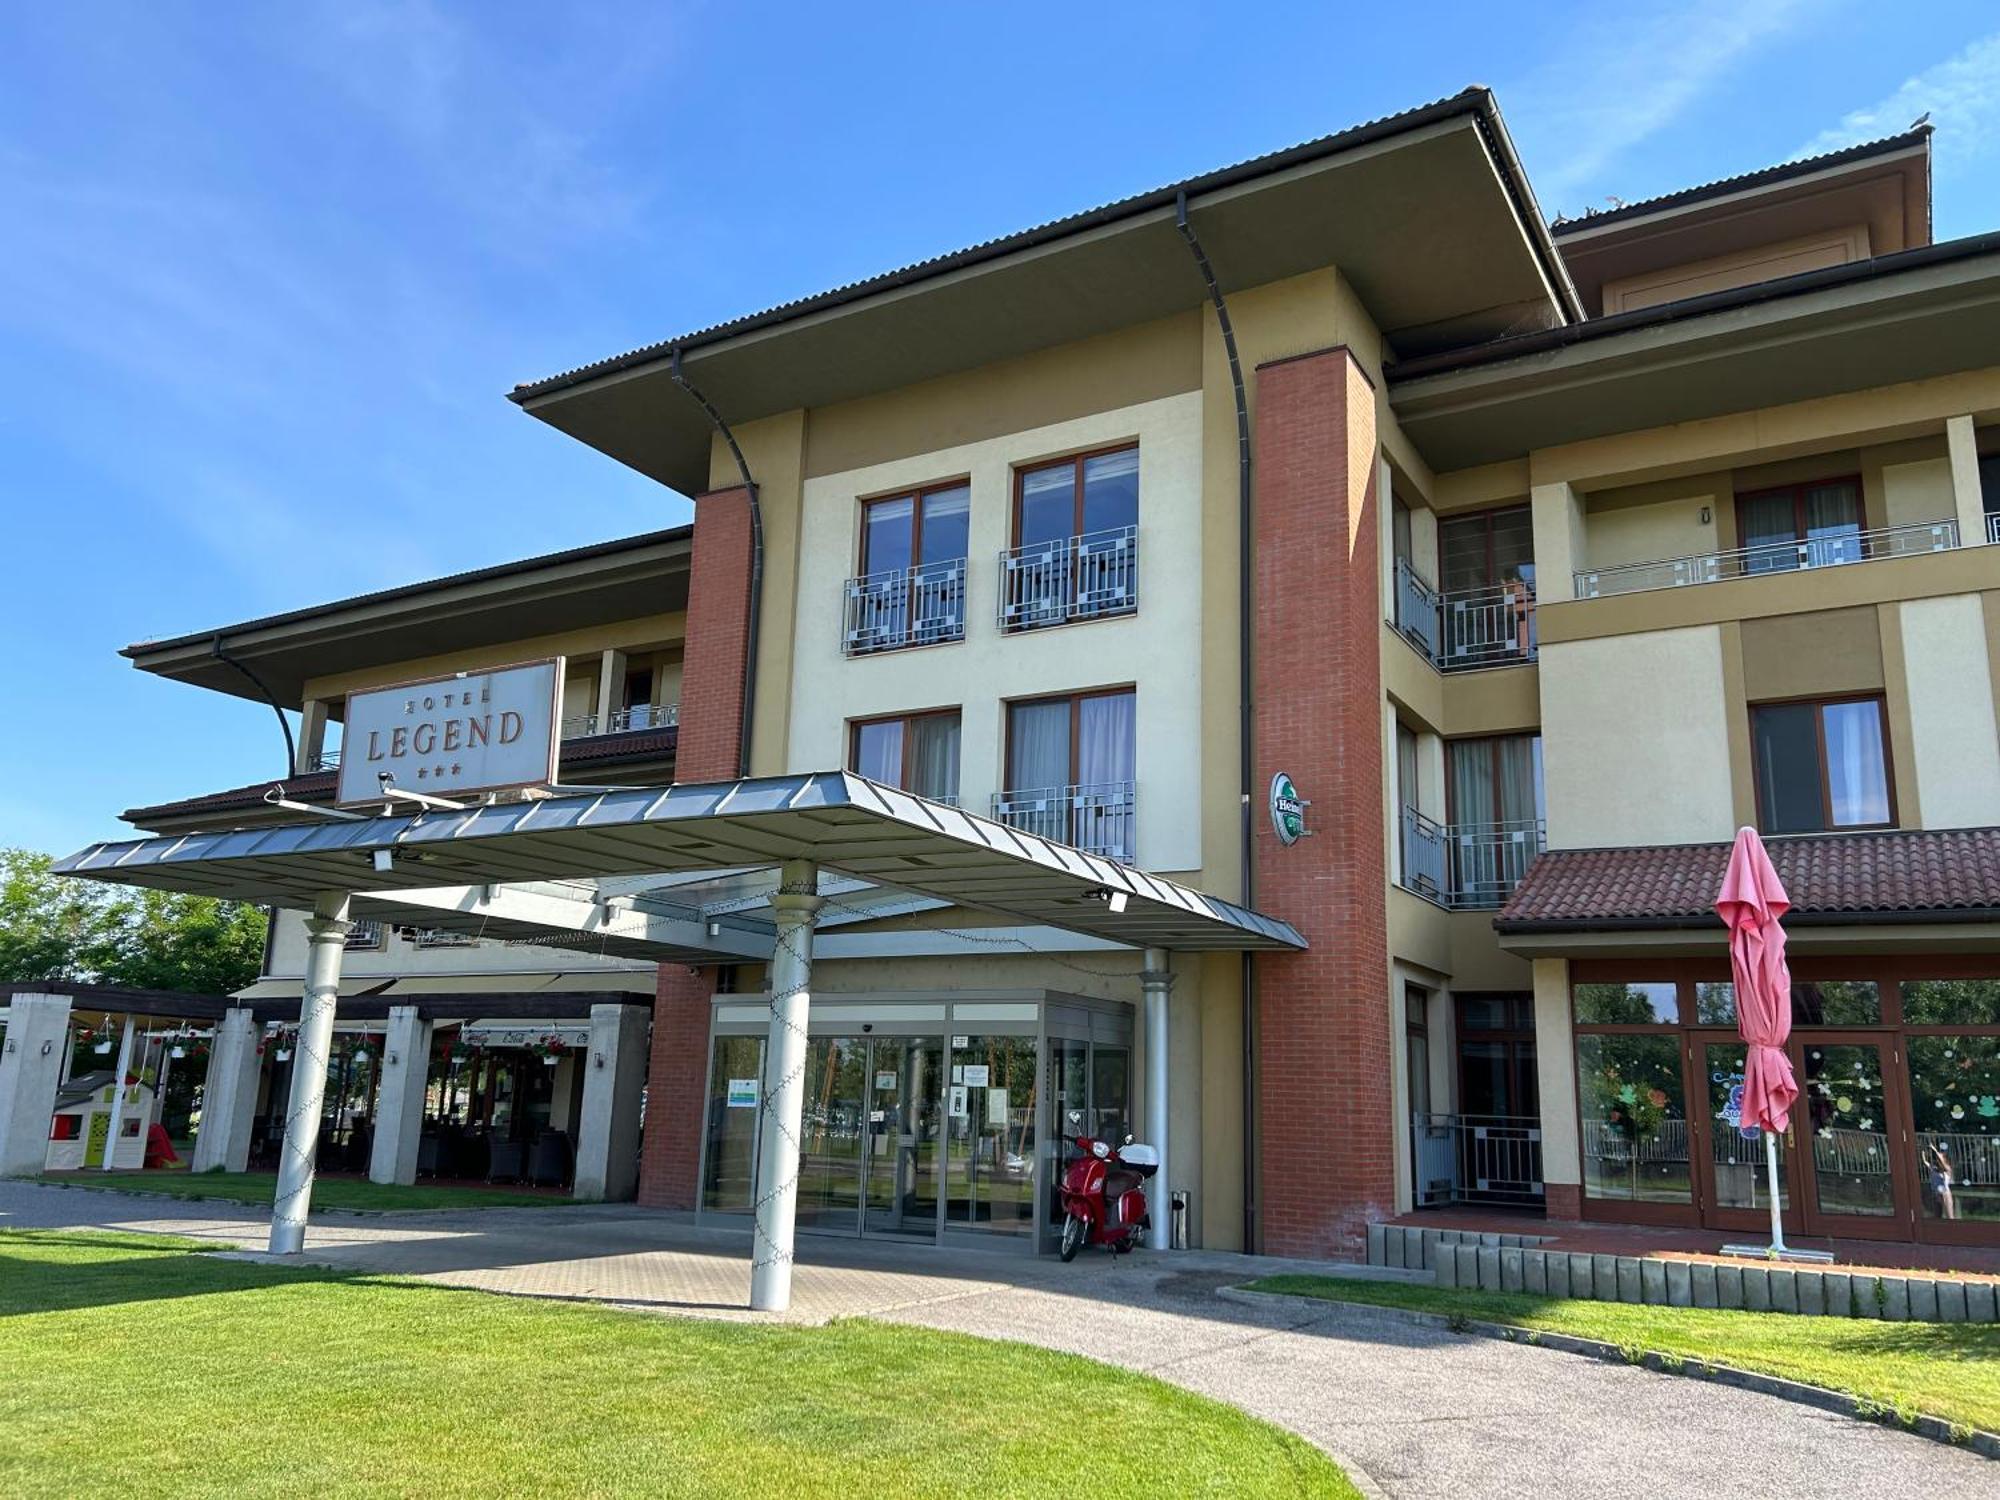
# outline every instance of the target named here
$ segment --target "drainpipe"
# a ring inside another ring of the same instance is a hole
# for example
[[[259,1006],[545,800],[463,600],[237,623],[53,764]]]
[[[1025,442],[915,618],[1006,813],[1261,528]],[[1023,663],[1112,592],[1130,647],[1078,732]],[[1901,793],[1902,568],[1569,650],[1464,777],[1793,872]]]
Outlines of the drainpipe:
[[[1215,311],[1227,355],[1234,397],[1238,445],[1239,610],[1238,615],[1239,696],[1239,761],[1241,905],[1254,910],[1253,837],[1253,643],[1251,441],[1244,381],[1234,331],[1225,299],[1211,265],[1189,219],[1186,192],[1176,195],[1176,227],[1191,251]],[[1241,954],[1241,976],[1244,1136],[1244,1250],[1254,1253],[1258,1241],[1256,1080],[1255,973],[1250,952]]]
[[[265,682],[250,668],[225,650],[221,634],[217,633],[212,639],[211,650],[212,656],[238,672],[254,686],[276,715],[286,745],[285,780],[294,775],[297,767],[296,746],[291,727],[275,695]]]
[[[671,353],[670,376],[676,385],[695,400],[725,442],[737,466],[748,501],[752,538],[752,556],[739,734],[739,776],[750,776],[762,584],[764,547],[759,494],[740,446],[722,415],[682,373],[682,350],[677,344]]]

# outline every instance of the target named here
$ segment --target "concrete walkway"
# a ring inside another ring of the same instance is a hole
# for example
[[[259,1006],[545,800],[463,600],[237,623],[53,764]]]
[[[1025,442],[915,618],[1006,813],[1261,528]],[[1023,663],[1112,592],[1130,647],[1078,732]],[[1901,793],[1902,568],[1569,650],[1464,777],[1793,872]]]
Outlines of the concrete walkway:
[[[1280,1268],[1282,1262],[1202,1253],[1114,1260],[1092,1253],[1069,1266],[1035,1257],[804,1237],[793,1319],[860,1316],[1037,1343],[1140,1370],[1233,1403],[1299,1432],[1345,1461],[1361,1484],[1387,1496],[1557,1500],[1631,1493],[1664,1500],[1834,1493],[1898,1500],[1986,1492],[1997,1470],[1980,1457],[1766,1396],[1413,1325],[1363,1309],[1223,1301],[1216,1288]],[[583,1298],[646,1311],[747,1318],[747,1237],[624,1206],[320,1217],[308,1241],[312,1261],[520,1294]],[[91,1227],[176,1232],[223,1242],[262,1243],[262,1211],[0,1183],[0,1226]]]

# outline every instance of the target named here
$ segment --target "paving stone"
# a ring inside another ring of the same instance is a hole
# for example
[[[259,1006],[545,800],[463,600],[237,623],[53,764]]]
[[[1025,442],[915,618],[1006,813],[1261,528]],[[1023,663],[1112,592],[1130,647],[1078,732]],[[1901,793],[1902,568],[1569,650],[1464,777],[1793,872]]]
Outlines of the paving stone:
[[[1500,1250],[1496,1247],[1490,1247],[1483,1244],[1475,1249],[1479,1289],[1498,1292],[1501,1288]]]
[[[1909,1282],[1903,1277],[1883,1277],[1879,1279],[1882,1295],[1878,1301],[1880,1317],[1888,1321],[1908,1321],[1911,1316]]]
[[[1457,1257],[1453,1247],[1441,1247],[1433,1271],[1436,1285],[1440,1287],[1455,1287],[1458,1283]]]
[[[1797,1313],[1799,1309],[1796,1288],[1796,1274],[1791,1268],[1773,1267],[1767,1271],[1770,1287],[1770,1304],[1773,1311],[1787,1313]]]
[[[1404,1239],[1402,1230],[1397,1228],[1385,1237],[1385,1264],[1392,1268],[1404,1268]]]
[[[1969,1282],[1966,1288],[1969,1321],[1990,1323],[2000,1320],[2000,1296],[1996,1295],[1995,1284],[1988,1282]]]
[[[1607,1254],[1592,1254],[1596,1300],[1619,1301],[1618,1257]]]
[[[1622,1256],[1616,1258],[1616,1279],[1618,1301],[1636,1305],[1642,1304],[1645,1300],[1642,1269],[1642,1263],[1638,1257]]]
[[[1915,1277],[1907,1280],[1908,1298],[1908,1316],[1911,1321],[1934,1322],[1938,1320],[1937,1283],[1929,1278]]]
[[[1715,1266],[1717,1295],[1717,1307],[1728,1310],[1740,1310],[1745,1308],[1746,1302],[1742,1267],[1733,1265]]]
[[[1536,1250],[1524,1250],[1521,1254],[1523,1289],[1530,1294],[1541,1296],[1548,1293],[1548,1258],[1543,1252]]]
[[[1668,1297],[1668,1262],[1654,1257],[1641,1258],[1642,1300],[1649,1305],[1666,1305]]]
[[[1687,1261],[1673,1260],[1664,1263],[1666,1286],[1665,1300],[1667,1305],[1677,1307],[1693,1307],[1693,1266]]]
[[[1566,1252],[1542,1252],[1546,1265],[1547,1287],[1550,1297],[1569,1298],[1574,1296],[1571,1277],[1572,1257]]]
[[[1484,1248],[1499,1248],[1503,1238],[1498,1232],[1480,1232],[1479,1243]]]
[[[1386,1240],[1387,1226],[1377,1222],[1368,1224],[1367,1233],[1367,1264],[1379,1266],[1386,1265]]]
[[[1823,1273],[1802,1270],[1793,1272],[1796,1292],[1796,1311],[1802,1315],[1813,1316],[1823,1316],[1825,1312],[1824,1302],[1825,1290]]]
[[[1741,1268],[1744,1293],[1744,1306],[1746,1310],[1763,1312],[1771,1310],[1772,1306],[1769,1273],[1766,1267],[1745,1266]]]
[[[1854,1316],[1853,1301],[1854,1279],[1850,1273],[1828,1271],[1822,1274],[1823,1291],[1822,1298],[1822,1311],[1825,1316],[1848,1318]]]
[[[1719,1306],[1717,1280],[1717,1267],[1711,1263],[1697,1262],[1691,1266],[1692,1307],[1714,1309]]]
[[[1967,1320],[1966,1288],[1963,1282],[1948,1280],[1939,1280],[1935,1285],[1937,1320],[1944,1323],[1961,1323]]]
[[[1461,1242],[1454,1250],[1457,1270],[1456,1284],[1462,1288],[1475,1289],[1479,1287],[1478,1260],[1478,1246]]]
[[[1596,1297],[1594,1282],[1594,1259],[1590,1254],[1580,1253],[1566,1253],[1571,1298],[1594,1301]]]
[[[1523,1258],[1525,1253],[1518,1247],[1501,1247],[1500,1252],[1501,1289],[1507,1292],[1519,1292],[1525,1289]]]

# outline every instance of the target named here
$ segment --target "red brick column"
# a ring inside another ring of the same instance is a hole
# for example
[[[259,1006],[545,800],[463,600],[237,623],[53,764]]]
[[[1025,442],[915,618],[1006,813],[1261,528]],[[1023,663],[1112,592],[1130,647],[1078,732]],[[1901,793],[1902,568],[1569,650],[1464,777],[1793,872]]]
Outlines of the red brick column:
[[[676,757],[676,780],[683,782],[733,779],[738,774],[744,671],[748,635],[751,547],[748,492],[741,486],[696,497]]]
[[[1581,1184],[1545,1183],[1545,1214],[1549,1221],[1581,1221]]]
[[[1259,807],[1253,856],[1257,907],[1296,926],[1312,946],[1305,953],[1257,955],[1259,1198],[1262,1247],[1267,1253],[1361,1259],[1365,1252],[1365,1225],[1394,1213],[1394,1168],[1383,814],[1382,691],[1375,394],[1365,374],[1344,347],[1261,366],[1257,371],[1254,572],[1256,604],[1254,758],[1259,790],[1281,769],[1292,776],[1309,808],[1310,836],[1283,847]]]
[[[674,776],[681,782],[728,780],[738,776],[745,654],[747,650],[751,535],[747,490],[738,487],[697,496]],[[647,1110],[641,1154],[638,1200],[647,1206],[686,1209],[696,1207],[698,1165],[705,1111],[710,1003],[715,981],[714,970],[691,971],[682,964],[659,966],[648,1072]]]

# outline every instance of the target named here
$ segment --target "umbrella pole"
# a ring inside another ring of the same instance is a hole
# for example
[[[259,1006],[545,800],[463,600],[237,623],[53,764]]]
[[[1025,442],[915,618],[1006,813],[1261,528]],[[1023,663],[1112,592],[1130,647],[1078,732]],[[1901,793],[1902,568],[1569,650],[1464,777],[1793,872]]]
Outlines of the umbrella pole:
[[[1766,1128],[1764,1135],[1766,1150],[1773,1251],[1782,1256],[1787,1250],[1783,1237],[1781,1213],[1780,1184],[1776,1134]]]

